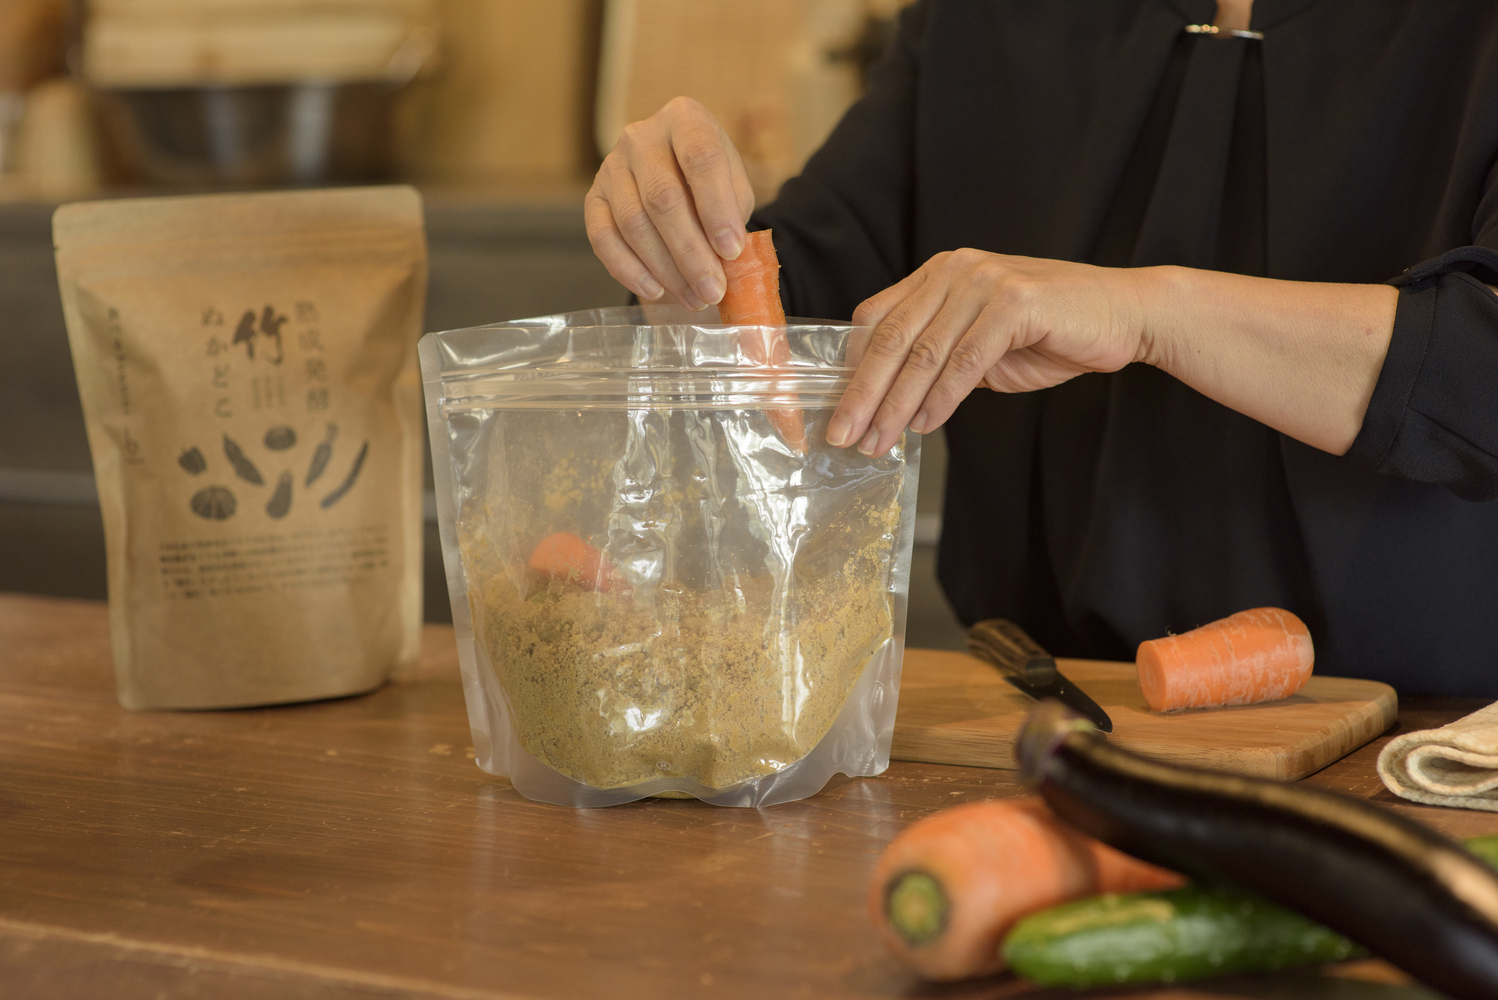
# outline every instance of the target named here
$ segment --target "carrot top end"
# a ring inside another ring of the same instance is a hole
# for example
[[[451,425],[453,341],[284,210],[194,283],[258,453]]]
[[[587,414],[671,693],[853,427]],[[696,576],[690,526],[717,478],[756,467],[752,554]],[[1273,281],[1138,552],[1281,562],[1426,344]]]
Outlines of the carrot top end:
[[[939,880],[924,871],[912,870],[901,874],[890,882],[886,898],[886,916],[892,929],[908,946],[919,947],[933,943],[941,937],[947,927],[950,911],[950,902]]]

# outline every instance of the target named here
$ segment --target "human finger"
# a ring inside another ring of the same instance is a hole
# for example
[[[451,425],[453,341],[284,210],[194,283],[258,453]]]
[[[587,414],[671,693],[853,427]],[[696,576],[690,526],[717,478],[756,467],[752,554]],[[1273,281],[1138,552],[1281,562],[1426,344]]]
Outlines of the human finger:
[[[956,345],[960,343],[982,311],[984,304],[977,296],[961,294],[955,291],[948,295],[941,308],[912,343],[906,358],[870,422],[870,428],[859,446],[860,452],[873,456],[882,455],[899,440],[907,427],[923,434],[939,425],[927,423],[927,411],[923,409],[928,393],[940,378]]]
[[[897,303],[874,328],[863,356],[829,424],[827,439],[833,447],[844,447],[858,441],[861,451],[868,442],[869,428],[870,420],[908,357],[911,345],[940,310],[946,299],[947,287],[943,282],[925,281]]]
[[[1043,386],[1033,383],[1021,390],[1022,381],[1016,378],[1012,383],[1000,373],[1019,375],[1022,369],[1033,368],[1039,356],[1027,348],[1011,352],[1019,337],[1018,320],[1013,314],[987,303],[949,351],[944,367],[921,401],[911,426],[920,433],[927,433],[944,423],[966,397],[993,373],[999,381],[993,386],[1001,391],[1025,391]],[[1067,375],[1046,384],[1062,381]],[[1021,359],[1020,354],[1032,355]]]
[[[736,259],[742,251],[746,240],[745,220],[748,214],[743,207],[742,195],[747,191],[751,210],[754,198],[741,159],[729,152],[734,149],[728,136],[707,111],[694,101],[680,97],[680,109],[673,119],[670,142],[678,166],[689,189],[697,220],[716,254],[723,259]]]
[[[684,306],[695,311],[705,308],[706,303],[696,292],[677,266],[675,259],[641,197],[632,170],[619,170],[611,186],[609,199],[615,222],[625,242],[660,283]]]
[[[853,331],[848,338],[848,350],[846,362],[849,368],[857,368],[863,361],[876,327],[889,315],[889,311],[902,302],[926,282],[926,267],[918,267],[886,289],[863,300],[853,312]]]
[[[612,208],[605,196],[595,188],[586,198],[584,212],[587,235],[596,255],[614,278],[637,295],[642,301],[653,302],[661,298],[666,290],[629,246],[616,224]]]
[[[735,194],[738,202],[740,218],[747,221],[752,213],[756,202],[754,191],[742,156],[725,134],[724,138],[729,156]]]
[[[655,235],[667,250],[676,269],[703,303],[716,303],[721,299],[726,283],[719,255],[709,243],[697,214],[694,199],[673,149],[637,146],[631,148],[628,162],[637,187],[638,195],[649,218]]]

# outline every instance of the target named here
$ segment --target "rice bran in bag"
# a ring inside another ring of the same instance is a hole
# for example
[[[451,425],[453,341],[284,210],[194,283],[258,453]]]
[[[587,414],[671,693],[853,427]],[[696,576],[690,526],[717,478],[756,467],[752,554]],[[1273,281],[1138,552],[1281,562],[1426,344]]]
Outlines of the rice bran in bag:
[[[420,198],[410,187],[120,200],[62,206],[54,217],[54,243],[67,328],[83,406],[106,534],[111,638],[120,702],[129,709],[218,708],[310,700],[371,690],[418,657],[421,625],[421,430],[415,346],[423,318],[427,265]]]

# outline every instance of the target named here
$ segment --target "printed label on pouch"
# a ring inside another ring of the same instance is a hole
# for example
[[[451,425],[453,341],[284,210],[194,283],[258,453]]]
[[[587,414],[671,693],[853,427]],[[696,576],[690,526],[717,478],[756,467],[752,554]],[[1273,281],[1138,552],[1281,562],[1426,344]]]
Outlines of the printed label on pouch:
[[[344,585],[365,574],[389,567],[388,530],[378,526],[357,529],[312,533],[279,534],[161,543],[159,556],[164,593],[170,598],[190,599],[296,588]]]

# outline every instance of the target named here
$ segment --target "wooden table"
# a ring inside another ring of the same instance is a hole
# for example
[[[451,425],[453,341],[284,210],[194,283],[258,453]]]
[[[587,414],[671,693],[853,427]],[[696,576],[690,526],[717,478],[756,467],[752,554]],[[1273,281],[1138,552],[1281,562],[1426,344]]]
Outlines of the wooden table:
[[[948,987],[924,986],[885,957],[872,937],[864,907],[868,874],[881,847],[901,828],[940,806],[1019,791],[1012,772],[897,762],[878,779],[840,779],[811,800],[760,810],[719,809],[691,801],[652,801],[604,810],[577,811],[529,802],[473,765],[450,628],[428,627],[420,675],[363,697],[268,710],[128,714],[115,703],[103,604],[0,594],[0,995],[21,998],[473,998],[838,998],[1051,996],[1007,977]],[[1390,969],[1368,962],[1331,980],[1316,974],[1244,978],[1184,989],[1127,993],[1136,1000],[1229,997],[1395,1000],[1417,992],[1344,978],[1389,979]],[[1373,772],[1379,741],[1308,780],[1378,801],[1457,836],[1498,832],[1498,815],[1408,806],[1385,793]],[[1406,706],[1400,725],[1419,729],[1453,719],[1479,703],[1447,699]]]

